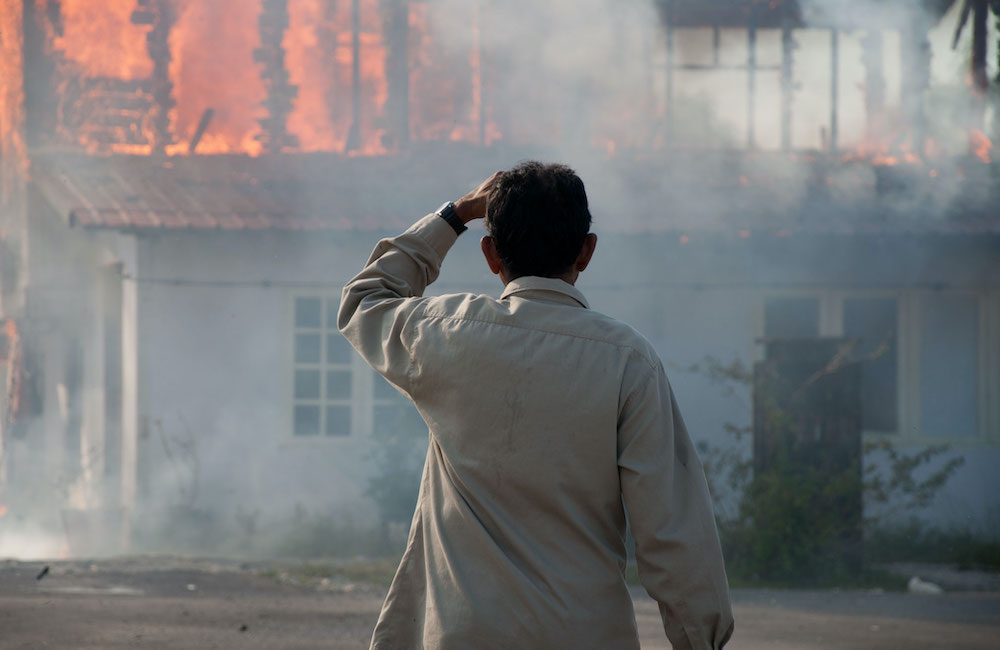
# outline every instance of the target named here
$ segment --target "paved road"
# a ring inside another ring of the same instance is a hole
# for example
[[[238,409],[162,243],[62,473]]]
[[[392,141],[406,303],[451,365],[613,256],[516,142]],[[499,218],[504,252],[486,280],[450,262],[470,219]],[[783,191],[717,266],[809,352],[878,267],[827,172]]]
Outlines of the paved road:
[[[280,578],[281,571],[223,563],[169,559],[139,559],[96,563],[55,563],[41,580],[36,579],[44,563],[0,562],[0,648],[116,649],[121,648],[195,648],[292,650],[320,648],[341,650],[365,648],[381,603],[382,590],[313,576]],[[728,649],[737,650],[833,649],[856,650],[905,648],[909,650],[996,649],[1000,646],[1000,593],[973,593],[932,596],[835,591],[735,590],[737,633]],[[667,649],[655,603],[637,591],[636,610],[644,650]]]
[[[737,626],[735,635],[727,650],[880,650],[903,649],[912,650],[999,649],[1000,645],[1000,593],[951,593],[939,596],[851,591],[759,590],[740,589],[733,592]],[[644,650],[669,649],[658,628],[659,616],[655,603],[642,593],[635,592],[636,610]]]

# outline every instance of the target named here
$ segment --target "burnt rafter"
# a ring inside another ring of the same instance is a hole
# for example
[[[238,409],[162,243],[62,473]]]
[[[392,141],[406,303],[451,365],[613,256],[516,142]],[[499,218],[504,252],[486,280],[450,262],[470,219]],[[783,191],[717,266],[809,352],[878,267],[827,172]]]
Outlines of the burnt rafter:
[[[154,106],[154,114],[152,118],[153,144],[153,152],[162,154],[173,139],[170,130],[169,113],[175,105],[173,97],[173,85],[170,79],[169,69],[171,58],[169,43],[170,32],[176,20],[174,10],[169,0],[137,0],[137,7],[131,16],[131,21],[138,25],[149,25],[153,28],[147,33],[147,51],[153,63],[153,72],[150,80]]]
[[[801,11],[798,0],[656,0],[657,6],[664,21],[677,28],[714,26],[723,27],[744,27],[752,20],[757,28],[779,28],[790,23],[797,27],[801,25]]]
[[[263,104],[267,111],[267,116],[258,120],[263,132],[256,137],[262,144],[265,152],[278,152],[287,148],[295,148],[298,144],[298,138],[287,130],[287,118],[293,107],[293,102],[297,95],[297,87],[291,84],[288,70],[285,65],[285,55],[282,45],[284,34],[289,25],[287,0],[262,0],[262,10],[259,20],[259,28],[261,39],[261,46],[253,51],[254,60],[262,66],[261,76],[266,90],[266,96]]]

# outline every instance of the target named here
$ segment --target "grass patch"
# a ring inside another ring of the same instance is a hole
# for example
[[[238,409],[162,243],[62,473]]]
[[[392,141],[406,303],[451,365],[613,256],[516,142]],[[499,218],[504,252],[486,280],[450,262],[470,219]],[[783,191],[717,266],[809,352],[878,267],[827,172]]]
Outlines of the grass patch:
[[[327,587],[340,585],[357,584],[383,588],[387,588],[391,582],[399,562],[399,558],[378,558],[374,559],[356,559],[347,561],[325,562],[312,562],[290,565],[268,567],[257,572],[262,577],[276,580],[289,584],[310,587]]]
[[[961,569],[975,569],[1000,571],[1000,542],[986,540],[970,531],[945,531],[924,526],[916,522],[895,527],[874,530],[867,537],[865,546],[867,559],[875,563],[902,562],[924,562],[956,565]]]

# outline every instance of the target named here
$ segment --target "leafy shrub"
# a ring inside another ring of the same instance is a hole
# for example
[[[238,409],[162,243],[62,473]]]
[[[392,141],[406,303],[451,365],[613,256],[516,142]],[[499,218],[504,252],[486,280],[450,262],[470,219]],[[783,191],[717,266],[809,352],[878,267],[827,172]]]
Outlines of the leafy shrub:
[[[867,463],[863,471],[855,462],[839,471],[821,470],[780,455],[769,461],[767,469],[755,474],[753,461],[743,445],[712,446],[702,443],[698,446],[715,504],[719,529],[731,580],[758,584],[809,585],[856,584],[871,572],[861,547],[862,533],[856,526],[869,527],[875,522],[850,516],[850,511],[862,498],[867,504],[883,506],[882,514],[914,511],[927,505],[963,462],[963,458],[951,458],[934,471],[928,471],[947,450],[947,446],[933,446],[911,453],[901,452],[891,441],[881,440],[864,445],[864,454],[882,454],[887,463]],[[727,365],[710,358],[683,370],[703,373],[731,394],[735,387],[753,385],[753,372],[738,360]],[[789,427],[787,415],[771,400],[762,400],[769,405],[763,419],[778,432]],[[737,443],[752,433],[752,427],[729,424],[725,429]],[[726,488],[737,497],[735,511],[730,513],[720,498]]]

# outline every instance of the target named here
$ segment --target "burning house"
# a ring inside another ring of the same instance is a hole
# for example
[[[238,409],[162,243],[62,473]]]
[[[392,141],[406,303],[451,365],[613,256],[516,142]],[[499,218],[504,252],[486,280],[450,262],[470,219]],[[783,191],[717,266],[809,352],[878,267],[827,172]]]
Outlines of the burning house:
[[[566,160],[587,181],[601,246],[581,286],[597,309],[633,323],[679,368],[710,358],[750,364],[766,355],[762,340],[778,337],[854,337],[865,351],[860,373],[862,435],[911,447],[947,442],[967,463],[924,517],[938,523],[974,524],[1000,508],[993,469],[1000,458],[1000,179],[989,135],[1000,111],[990,106],[986,3],[971,2],[967,18],[949,3],[682,1],[550,3],[432,0],[6,0],[0,3],[0,272],[2,279],[4,414],[0,431],[0,536],[29,541],[68,533],[71,553],[150,547],[191,523],[190,547],[216,544],[196,531],[213,526],[259,536],[310,515],[326,513],[347,527],[371,525],[371,447],[379,430],[422,427],[412,407],[355,356],[332,324],[341,286],[361,265],[378,237],[395,233],[490,172],[528,157]],[[746,392],[722,393],[709,377],[682,375],[675,387],[696,440],[722,440],[727,424],[750,422],[752,401]],[[477,252],[459,245],[434,291],[499,291]],[[967,85],[957,67],[938,84],[932,68],[946,56],[957,19],[974,52]]]

